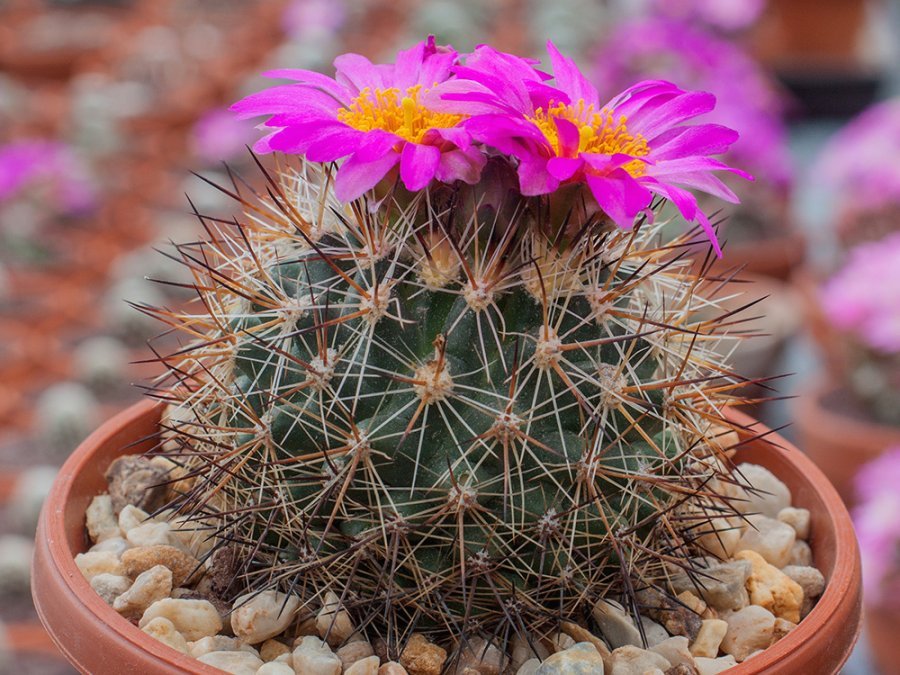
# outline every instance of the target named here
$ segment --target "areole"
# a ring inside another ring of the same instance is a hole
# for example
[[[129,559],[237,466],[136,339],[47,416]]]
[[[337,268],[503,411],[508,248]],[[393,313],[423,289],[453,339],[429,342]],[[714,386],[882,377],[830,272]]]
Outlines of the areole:
[[[101,426],[75,451],[63,467],[44,507],[38,531],[32,578],[33,597],[40,617],[63,654],[82,672],[97,675],[130,672],[170,674],[187,673],[214,675],[222,671],[205,665],[158,642],[121,617],[96,594],[74,564],[74,556],[88,547],[84,530],[85,510],[93,496],[105,490],[104,470],[118,455],[148,450],[158,429],[161,406],[149,401],[131,407]],[[765,465],[791,488],[795,505],[811,510],[811,543],[815,561],[828,580],[825,592],[812,612],[790,634],[762,653],[728,671],[729,675],[798,675],[839,673],[859,635],[861,618],[861,576],[858,550],[850,518],[836,491],[808,457],[775,434],[767,434],[764,440],[750,440],[737,451],[737,459]],[[758,436],[765,428],[743,414],[732,411],[730,418]]]

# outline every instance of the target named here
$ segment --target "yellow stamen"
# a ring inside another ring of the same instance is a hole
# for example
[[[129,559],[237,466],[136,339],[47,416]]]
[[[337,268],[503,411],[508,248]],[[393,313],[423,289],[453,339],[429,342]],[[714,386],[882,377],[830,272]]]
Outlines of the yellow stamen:
[[[568,105],[560,103],[552,106],[545,110],[539,109],[531,119],[545,136],[557,155],[561,155],[559,136],[556,123],[557,118],[568,121],[578,128],[579,140],[577,151],[569,156],[579,153],[616,154],[625,154],[637,157],[643,157],[649,154],[650,149],[645,139],[639,134],[630,134],[627,125],[627,119],[623,114],[616,122],[611,111],[604,109],[598,112],[594,111],[593,105],[586,105],[584,100],[579,100],[576,105]],[[638,158],[622,166],[631,176],[639,176],[645,174],[645,163]]]
[[[427,108],[419,102],[421,84],[407,89],[404,96],[398,88],[380,89],[365,88],[347,108],[340,109],[337,114],[338,120],[359,131],[383,130],[393,133],[408,141],[421,143],[427,131],[434,128],[450,128],[455,126],[463,119],[463,115],[436,112]]]

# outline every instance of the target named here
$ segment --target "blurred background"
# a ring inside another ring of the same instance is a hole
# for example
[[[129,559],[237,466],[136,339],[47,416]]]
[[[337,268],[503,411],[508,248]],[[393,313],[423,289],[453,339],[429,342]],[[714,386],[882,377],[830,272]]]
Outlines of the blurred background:
[[[348,50],[382,61],[431,32],[463,52],[485,41],[500,49],[540,57],[547,39],[575,58],[609,97],[639,79],[660,78],[717,94],[715,120],[742,133],[726,161],[756,175],[755,183],[734,183],[743,203],[730,211],[719,237],[727,242],[718,271],[738,278],[722,292],[760,298],[753,329],[766,335],[746,342],[734,357],[737,370],[759,381],[753,412],[812,455],[855,510],[866,567],[867,632],[845,670],[850,675],[879,673],[900,673],[894,626],[900,625],[900,486],[871,477],[900,466],[900,97],[900,4],[884,0],[330,0],[0,0],[0,673],[71,673],[38,624],[28,593],[31,541],[43,498],[67,454],[99,423],[137,399],[159,369],[153,351],[165,348],[164,326],[140,311],[143,306],[176,307],[190,298],[187,272],[171,259],[170,241],[187,242],[203,235],[193,211],[229,217],[230,199],[191,173],[228,185],[230,172],[254,175],[247,147],[258,136],[251,123],[238,122],[226,111],[229,103],[264,86],[258,72],[282,66],[332,71],[332,57]],[[858,470],[874,459],[877,463],[857,481]]]

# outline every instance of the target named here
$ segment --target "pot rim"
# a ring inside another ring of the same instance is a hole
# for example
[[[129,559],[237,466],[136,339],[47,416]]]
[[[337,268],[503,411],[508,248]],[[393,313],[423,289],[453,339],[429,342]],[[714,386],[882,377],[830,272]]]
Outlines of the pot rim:
[[[84,611],[95,615],[118,640],[148,654],[164,673],[193,673],[199,675],[214,675],[221,672],[171,648],[145,634],[100,599],[74,563],[74,553],[65,535],[65,506],[70,502],[75,480],[86,460],[102,446],[137,421],[162,410],[164,403],[147,400],[127,408],[99,427],[75,450],[62,467],[41,515],[33,570],[45,567],[71,592],[73,599]],[[772,452],[778,453],[804,475],[825,507],[826,520],[832,523],[836,536],[835,559],[825,590],[810,614],[790,633],[758,655],[728,670],[729,675],[748,675],[761,672],[778,673],[781,665],[795,657],[797,648],[821,632],[822,627],[841,619],[839,610],[846,609],[845,597],[853,603],[848,616],[856,622],[852,638],[846,645],[840,645],[839,663],[834,663],[835,673],[846,662],[859,636],[861,628],[861,580],[859,554],[850,516],[833,486],[808,457],[772,431],[762,443]],[[72,663],[77,664],[49,621],[44,603],[55,601],[38,592],[35,586],[33,593],[38,615],[57,647]],[[741,411],[728,410],[728,417],[742,428],[741,434],[747,441],[768,429]]]
[[[827,396],[841,392],[848,392],[847,385],[831,377],[819,377],[797,397],[795,418],[815,419],[819,435],[830,435],[836,438],[866,436],[874,435],[879,437],[879,443],[883,442],[887,445],[900,443],[900,426],[895,426],[875,420],[845,414],[839,409],[826,405],[824,400]]]

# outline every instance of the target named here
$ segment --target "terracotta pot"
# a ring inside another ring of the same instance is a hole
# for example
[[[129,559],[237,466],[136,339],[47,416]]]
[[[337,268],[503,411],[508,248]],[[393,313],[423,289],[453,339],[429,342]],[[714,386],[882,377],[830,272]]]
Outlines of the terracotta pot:
[[[45,503],[37,533],[31,585],[38,614],[59,648],[80,671],[98,675],[126,672],[214,674],[220,672],[159,643],[119,615],[93,592],[72,561],[75,554],[85,550],[84,512],[91,499],[107,487],[102,474],[111,461],[122,454],[143,452],[153,447],[161,406],[147,401],[126,410],[99,428],[69,457]],[[852,649],[860,630],[861,582],[858,550],[849,515],[832,486],[808,458],[773,433],[767,442],[756,439],[741,446],[735,459],[763,464],[785,481],[792,491],[795,505],[811,510],[811,544],[816,563],[829,581],[819,603],[797,628],[771,648],[731,671],[733,675],[767,674],[798,675],[837,673]],[[735,412],[732,418],[756,435],[766,429],[746,416]]]
[[[855,504],[853,481],[859,468],[891,446],[900,446],[900,428],[879,423],[868,418],[863,410],[853,410],[851,397],[841,386],[829,380],[823,380],[798,397],[795,406],[795,423],[800,445],[820,469],[831,481],[847,505]]]
[[[872,606],[865,606],[865,623],[868,643],[872,657],[880,672],[886,675],[893,673],[900,673],[900,644],[897,639],[900,634],[900,612],[895,608],[887,608]]]

